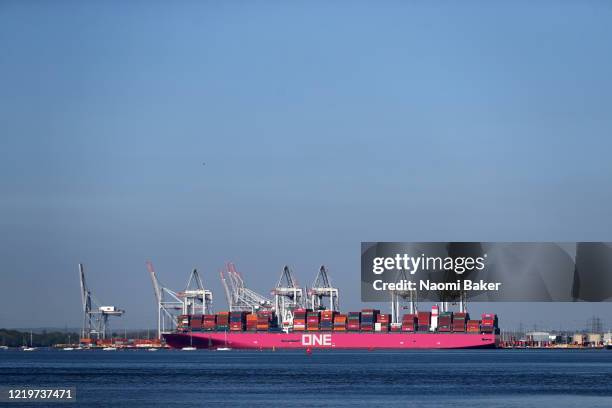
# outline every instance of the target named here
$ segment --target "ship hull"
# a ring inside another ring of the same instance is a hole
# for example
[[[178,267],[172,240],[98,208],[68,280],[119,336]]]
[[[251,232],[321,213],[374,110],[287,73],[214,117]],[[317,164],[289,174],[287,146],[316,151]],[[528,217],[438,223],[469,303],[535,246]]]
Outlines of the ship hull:
[[[249,332],[194,332],[192,334],[186,333],[169,333],[163,335],[166,342],[171,348],[179,348],[190,346],[202,349],[210,348],[227,347],[234,349],[400,349],[460,349],[483,348],[497,348],[500,337],[494,334],[460,333],[347,333],[323,332],[295,332],[289,333]]]

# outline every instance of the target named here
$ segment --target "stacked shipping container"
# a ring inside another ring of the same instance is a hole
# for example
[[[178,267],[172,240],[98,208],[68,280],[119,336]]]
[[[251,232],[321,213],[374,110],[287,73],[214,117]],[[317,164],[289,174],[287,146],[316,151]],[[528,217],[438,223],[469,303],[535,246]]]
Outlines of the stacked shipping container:
[[[389,331],[390,318],[390,314],[379,314],[376,319],[375,327],[375,331],[380,331],[384,332]]]
[[[306,330],[306,316],[309,310],[307,309],[295,309],[294,312],[294,324],[293,329],[297,331],[302,331]]]
[[[418,312],[417,319],[418,326],[417,327],[417,331],[421,332],[425,332],[429,331],[431,322],[431,312]]]
[[[451,332],[452,328],[452,322],[453,316],[452,312],[440,312],[438,318],[438,326],[437,328],[439,332]]]
[[[250,331],[252,332],[257,331],[257,328],[258,318],[256,313],[251,313],[246,315],[246,331]]]
[[[320,312],[320,330],[325,331],[332,331],[334,326],[333,320],[336,313],[332,311],[326,310]]]
[[[229,330],[230,322],[229,323],[230,317],[230,312],[219,312],[218,314],[217,312],[216,325],[216,330],[219,331],[227,331]]]
[[[467,323],[467,332],[470,333],[480,333],[480,321],[476,320],[468,320]]]
[[[310,331],[318,331],[319,329],[319,312],[315,311],[309,311],[307,314],[307,330]]]
[[[257,331],[267,331],[269,330],[271,326],[272,317],[272,312],[270,311],[260,311],[258,312],[257,313]]]
[[[379,313],[379,310],[369,309],[363,309],[361,313],[361,331],[374,331],[374,324]]]
[[[202,329],[206,331],[210,331],[215,330],[216,324],[216,316],[213,314],[209,314],[207,315],[203,315],[202,328]]]
[[[293,331],[315,331],[388,332],[426,332],[430,331],[432,315],[430,312],[418,312],[418,314],[404,314],[401,323],[391,323],[390,314],[380,314],[380,310],[370,309],[364,309],[360,312],[351,312],[343,314],[326,310],[320,312],[307,309],[295,309]],[[177,330],[183,332],[188,330],[197,331],[269,331],[275,321],[274,313],[268,310],[255,313],[239,312],[220,312],[216,314],[198,315],[179,315],[177,321]],[[438,317],[437,332],[446,333],[454,332],[461,333],[483,333],[492,334],[498,332],[498,320],[496,314],[482,314],[482,320],[469,320],[469,314],[462,312],[441,312]]]
[[[336,314],[334,318],[333,329],[335,331],[346,331],[347,325],[347,315],[343,314]]]
[[[481,327],[481,331],[484,333],[493,333],[496,331],[498,324],[497,320],[497,316],[494,314],[490,314],[484,313],[486,314],[482,314]]]
[[[348,315],[347,326],[347,330],[350,331],[360,331],[361,313],[359,312],[349,312]]]
[[[466,323],[469,319],[469,315],[467,313],[463,312],[458,312],[453,314],[452,325],[452,331],[455,332],[465,332],[466,330]]]
[[[202,327],[202,322],[203,316],[201,315],[191,315],[190,320],[190,324],[191,330],[201,331]]]
[[[405,314],[402,320],[401,331],[408,332],[413,332],[417,330],[417,315],[413,314]]]
[[[233,331],[244,331],[245,329],[246,317],[246,312],[242,311],[240,312],[231,312],[230,315],[230,330]]]
[[[177,321],[177,329],[180,331],[185,331],[189,329],[190,327],[191,322],[190,315],[179,315]]]

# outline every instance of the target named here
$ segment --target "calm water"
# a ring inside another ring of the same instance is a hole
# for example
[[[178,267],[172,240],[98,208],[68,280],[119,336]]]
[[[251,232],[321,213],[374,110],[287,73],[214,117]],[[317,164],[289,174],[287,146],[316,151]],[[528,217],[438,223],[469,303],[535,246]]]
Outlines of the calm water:
[[[0,386],[77,387],[77,403],[69,406],[126,406],[137,407],[166,406],[179,403],[184,406],[279,406],[281,401],[296,407],[319,406],[374,406],[405,407],[409,405],[428,407],[447,405],[471,407],[481,404],[493,407],[612,407],[612,350],[458,350],[385,352],[349,351],[315,352],[309,356],[303,352],[215,351],[186,352],[182,351],[39,351],[31,353],[16,351],[0,351]],[[38,408],[44,404],[31,404]]]

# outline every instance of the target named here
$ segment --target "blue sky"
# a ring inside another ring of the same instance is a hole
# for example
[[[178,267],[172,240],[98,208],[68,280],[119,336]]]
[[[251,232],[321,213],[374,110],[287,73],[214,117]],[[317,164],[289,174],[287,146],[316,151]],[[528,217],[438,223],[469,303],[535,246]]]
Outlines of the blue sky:
[[[167,285],[180,288],[192,266],[198,266],[214,291],[217,310],[226,306],[216,272],[226,260],[234,260],[255,289],[266,293],[276,281],[284,264],[292,264],[301,284],[311,283],[320,264],[325,263],[343,292],[342,309],[359,308],[359,250],[361,241],[426,241],[430,240],[535,241],[611,240],[612,56],[610,49],[612,7],[606,1],[480,2],[241,2],[147,2],[7,1],[0,3],[0,119],[2,135],[0,154],[0,326],[79,325],[78,262],[85,262],[96,297],[129,310],[119,326],[143,327],[154,323],[153,297],[143,261],[151,258]],[[473,311],[496,309],[508,325],[572,321],[579,325],[595,312],[612,326],[610,305],[475,305]]]

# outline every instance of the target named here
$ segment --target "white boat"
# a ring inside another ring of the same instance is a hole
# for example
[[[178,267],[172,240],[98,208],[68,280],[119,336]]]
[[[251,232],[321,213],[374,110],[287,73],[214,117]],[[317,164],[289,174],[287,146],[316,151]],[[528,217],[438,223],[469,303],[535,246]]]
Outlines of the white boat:
[[[9,347],[4,345],[2,346],[0,346],[0,349],[3,350],[8,350]]]
[[[229,346],[228,348],[227,337],[227,330],[224,334],[224,346],[222,347],[217,347],[216,350],[219,351],[228,351],[232,350]]]
[[[75,349],[72,347],[65,347],[61,350],[66,351],[72,351]]]
[[[158,351],[158,349],[153,347],[151,348],[146,349],[149,351]]]
[[[194,351],[198,349],[195,347],[193,347],[192,335],[190,332],[190,346],[183,347],[181,350],[186,351]]]
[[[106,347],[101,350],[105,351],[115,351],[118,349],[115,347]]]
[[[38,349],[35,347],[33,347],[33,333],[34,332],[30,331],[30,346],[24,345],[22,349],[24,351],[29,351],[27,352],[35,351]]]

